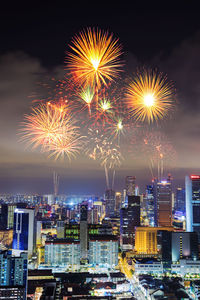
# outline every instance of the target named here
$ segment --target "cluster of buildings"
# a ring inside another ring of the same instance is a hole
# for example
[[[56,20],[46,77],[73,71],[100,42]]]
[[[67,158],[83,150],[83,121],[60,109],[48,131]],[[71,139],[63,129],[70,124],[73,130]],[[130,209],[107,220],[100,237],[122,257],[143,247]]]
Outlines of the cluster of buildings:
[[[116,192],[111,189],[107,190],[102,198],[94,195],[50,195],[0,195],[0,299],[45,299],[47,293],[52,293],[51,299],[69,299],[74,295],[79,299],[89,299],[93,297],[111,297],[118,300],[122,295],[127,299],[133,297],[134,291],[133,282],[130,273],[138,277],[142,275],[161,276],[168,274],[179,276],[189,279],[199,278],[200,270],[199,250],[200,240],[200,176],[196,175],[186,176],[185,187],[173,188],[173,181],[170,176],[165,180],[154,179],[151,184],[147,186],[144,194],[140,193],[134,176],[126,176],[125,189],[121,192]],[[68,278],[70,273],[70,278],[76,275],[75,283]]]

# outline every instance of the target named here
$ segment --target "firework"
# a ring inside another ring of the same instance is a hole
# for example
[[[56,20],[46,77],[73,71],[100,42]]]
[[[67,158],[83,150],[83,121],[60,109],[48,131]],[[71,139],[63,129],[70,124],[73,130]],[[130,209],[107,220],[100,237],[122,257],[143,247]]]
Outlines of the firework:
[[[172,82],[167,82],[167,77],[155,71],[145,70],[137,74],[130,83],[127,89],[127,94],[126,92],[128,106],[130,107],[130,111],[132,116],[138,120],[152,122],[156,120],[162,119],[168,115],[169,111],[173,108],[174,94],[174,90]]]
[[[158,179],[162,179],[164,171],[164,164],[167,165],[171,164],[172,162],[174,163],[175,158],[176,154],[174,149],[168,138],[165,135],[158,131],[153,131],[155,132],[148,132],[146,133],[144,138],[143,139],[144,150],[148,158],[150,165],[149,165],[152,175],[153,178],[154,176],[155,171],[157,168],[157,175]]]
[[[49,156],[55,156],[55,158],[62,157],[66,154],[68,158],[75,155],[79,151],[80,147],[80,140],[81,138],[78,132],[78,128],[75,123],[76,123],[71,114],[68,107],[64,103],[54,104],[49,102],[46,104],[41,104],[37,107],[32,109],[32,113],[29,115],[25,115],[25,121],[21,130],[22,135],[21,140],[25,142],[34,149],[39,147],[42,152],[50,152]]]
[[[81,92],[79,92],[79,95],[81,99],[88,107],[88,109],[91,116],[91,104],[94,97],[94,90],[89,86],[85,88],[83,88],[82,87]]]
[[[111,141],[104,131],[99,129],[100,128],[89,128],[88,135],[88,140],[86,152],[89,157],[97,161],[99,161],[100,165],[104,167],[106,180],[107,188],[111,187],[110,186],[109,181],[109,170],[112,170],[113,174],[112,175],[112,188],[114,184],[115,171],[116,167],[119,167],[123,158],[119,146]]]
[[[118,39],[113,38],[113,35],[103,31],[89,28],[81,32],[73,38],[72,43],[69,47],[74,51],[68,54],[68,68],[74,75],[77,81],[81,84],[86,85],[90,84],[91,86],[95,84],[99,88],[102,84],[106,86],[107,85],[106,80],[110,81],[117,77],[121,68],[121,64],[119,58],[121,54],[121,45],[118,44]]]

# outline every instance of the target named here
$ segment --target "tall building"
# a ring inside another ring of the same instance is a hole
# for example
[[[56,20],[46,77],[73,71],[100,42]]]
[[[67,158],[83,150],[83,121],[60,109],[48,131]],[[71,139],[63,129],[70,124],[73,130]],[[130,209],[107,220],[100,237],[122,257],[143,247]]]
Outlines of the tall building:
[[[12,250],[13,248],[13,253],[18,253],[26,251],[28,251],[28,257],[32,256],[35,250],[36,242],[36,230],[35,225],[34,210],[32,209],[20,209],[16,208],[14,214],[14,218],[13,239],[13,243]]]
[[[115,197],[115,210],[118,214],[122,205],[122,194],[120,192],[116,192]]]
[[[147,185],[146,190],[145,198],[145,202],[146,218],[147,216],[149,226],[154,226],[154,194],[153,185]]]
[[[88,208],[87,204],[82,204],[80,208],[80,260],[82,264],[86,263],[88,258],[88,221],[87,223],[88,215]]]
[[[106,190],[105,194],[106,210],[106,217],[112,217],[115,213],[115,191],[111,189],[107,189],[109,190]]]
[[[59,221],[61,220],[57,221],[57,238],[59,239],[63,239],[65,235],[65,225],[64,221]]]
[[[185,209],[186,211],[185,204],[185,189],[180,187],[176,189],[176,196],[175,207],[175,211],[179,211],[183,213],[184,216],[185,214]]]
[[[16,207],[16,205],[14,204],[0,204],[0,227],[2,227],[4,229],[9,229],[13,228],[14,222],[14,211]]]
[[[125,179],[126,183],[126,194],[127,196],[131,196],[135,195],[135,178],[136,180],[135,176],[126,176],[126,181]]]
[[[166,180],[159,181],[155,180],[154,183],[154,226],[163,227],[167,227],[172,225],[172,190],[170,177]]]
[[[199,242],[200,240],[200,175],[191,175],[190,177],[186,175],[185,181],[185,185],[186,205],[186,230],[188,231],[197,232],[198,234]]]
[[[136,226],[140,226],[140,196],[128,196],[128,206],[120,210],[120,244],[122,249],[124,250],[133,249],[134,245],[134,240],[135,228]]]
[[[169,264],[172,262],[177,262],[181,259],[187,259],[198,260],[199,255],[198,254],[198,237],[197,233],[191,232],[179,232],[161,231],[161,237],[162,259],[165,264],[166,262]]]
[[[27,280],[27,254],[25,253],[21,253],[20,256],[14,257],[16,256],[12,256],[11,251],[1,251],[0,254],[0,286],[26,286]]]

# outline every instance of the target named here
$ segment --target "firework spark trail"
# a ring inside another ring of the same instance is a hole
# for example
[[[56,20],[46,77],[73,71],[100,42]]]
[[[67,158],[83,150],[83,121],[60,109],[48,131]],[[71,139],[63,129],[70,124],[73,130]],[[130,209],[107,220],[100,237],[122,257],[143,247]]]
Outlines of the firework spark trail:
[[[152,175],[155,168],[155,165],[157,165],[157,176],[159,180],[163,178],[162,177],[164,172],[164,160],[166,162],[165,163],[169,163],[175,159],[175,151],[172,145],[168,139],[165,135],[158,131],[154,131],[156,132],[147,132],[144,138],[143,139],[143,143],[146,149],[146,153],[148,156],[150,160],[150,167]]]
[[[104,132],[99,130],[100,129],[89,128],[88,137],[88,142],[86,152],[89,157],[95,160],[100,162],[100,165],[104,167],[105,173],[107,189],[108,188],[110,187],[109,172],[109,170],[113,170],[112,185],[113,186],[114,185],[115,169],[115,168],[120,166],[123,158],[121,153],[120,151],[120,147],[111,141],[110,141],[109,137],[104,134]]]
[[[172,82],[167,82],[167,77],[162,75],[162,73],[157,73],[156,71],[148,70],[144,70],[143,72],[137,73],[127,88],[126,96],[127,98],[127,103],[130,108],[130,112],[133,117],[143,122],[147,120],[149,123],[155,121],[162,119],[168,115],[169,111],[173,109],[175,91]]]
[[[79,152],[81,144],[80,141],[82,137],[80,136],[76,122],[73,118],[71,113],[66,105],[62,103],[56,104],[52,104],[48,102],[47,104],[41,104],[37,107],[32,109],[32,113],[29,115],[25,115],[25,120],[22,125],[24,127],[20,130],[21,136],[21,140],[34,149],[39,147],[42,152],[50,152],[49,157],[55,156],[55,159],[62,157],[66,154],[68,158],[69,158]]]
[[[116,78],[117,78],[121,69],[122,65],[119,58],[122,53],[121,51],[122,47],[118,43],[118,39],[113,38],[113,35],[103,31],[89,28],[81,32],[73,38],[72,43],[70,46],[73,52],[68,53],[68,56],[66,60],[67,64],[67,68],[74,74],[74,77],[79,84],[85,86],[89,85],[94,87],[95,92],[96,96],[96,101],[98,104],[98,90],[102,84],[107,86],[107,81],[111,81]]]
[[[82,88],[80,93],[79,91],[79,96],[83,102],[87,105],[90,116],[91,114],[91,104],[94,97],[94,91],[89,85],[85,88]]]

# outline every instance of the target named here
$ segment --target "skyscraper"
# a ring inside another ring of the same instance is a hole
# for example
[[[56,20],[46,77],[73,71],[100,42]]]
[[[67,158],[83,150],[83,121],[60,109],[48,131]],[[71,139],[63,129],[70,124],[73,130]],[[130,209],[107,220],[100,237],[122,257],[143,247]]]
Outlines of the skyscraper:
[[[146,214],[148,221],[148,223],[150,226],[154,226],[154,196],[153,185],[147,185],[146,189],[145,200],[145,204]]]
[[[122,208],[120,211],[120,244],[122,249],[124,250],[133,249],[134,245],[134,240],[135,228],[136,226],[140,226],[140,196],[128,196],[128,205],[126,208]]]
[[[157,181],[155,179],[154,184],[154,225],[157,226],[161,227],[170,226],[172,225],[172,194],[171,181],[170,176],[167,180]]]
[[[131,196],[135,195],[135,178],[136,180],[135,176],[126,176],[126,194],[127,196]]]
[[[0,286],[26,286],[27,278],[27,254],[25,253],[21,253],[18,257],[12,256],[11,251],[1,251],[0,254]]]
[[[112,217],[115,213],[115,191],[111,189],[107,189],[109,190],[106,190],[105,194],[106,210],[106,217]]]
[[[80,260],[82,264],[87,263],[88,257],[88,225],[87,221],[88,215],[88,208],[87,204],[82,204],[80,208]]]
[[[199,242],[200,240],[200,175],[191,175],[190,177],[186,175],[185,181],[185,185],[186,205],[186,230],[188,231],[197,232],[198,234]]]
[[[120,209],[122,204],[122,196],[120,192],[116,192],[115,197],[115,208],[116,212],[119,212]]]
[[[179,211],[183,213],[184,216],[185,214],[185,190],[184,188],[180,188],[180,187],[176,189],[176,196],[175,207],[175,211]]]
[[[16,204],[0,204],[0,226],[5,229],[8,229],[13,228],[14,220],[14,211],[16,207]]]
[[[28,257],[31,257],[35,249],[36,239],[36,232],[34,214],[34,210],[32,209],[20,209],[16,208],[14,214],[14,218],[13,239],[13,251],[14,253],[18,253],[26,251],[28,251]]]

